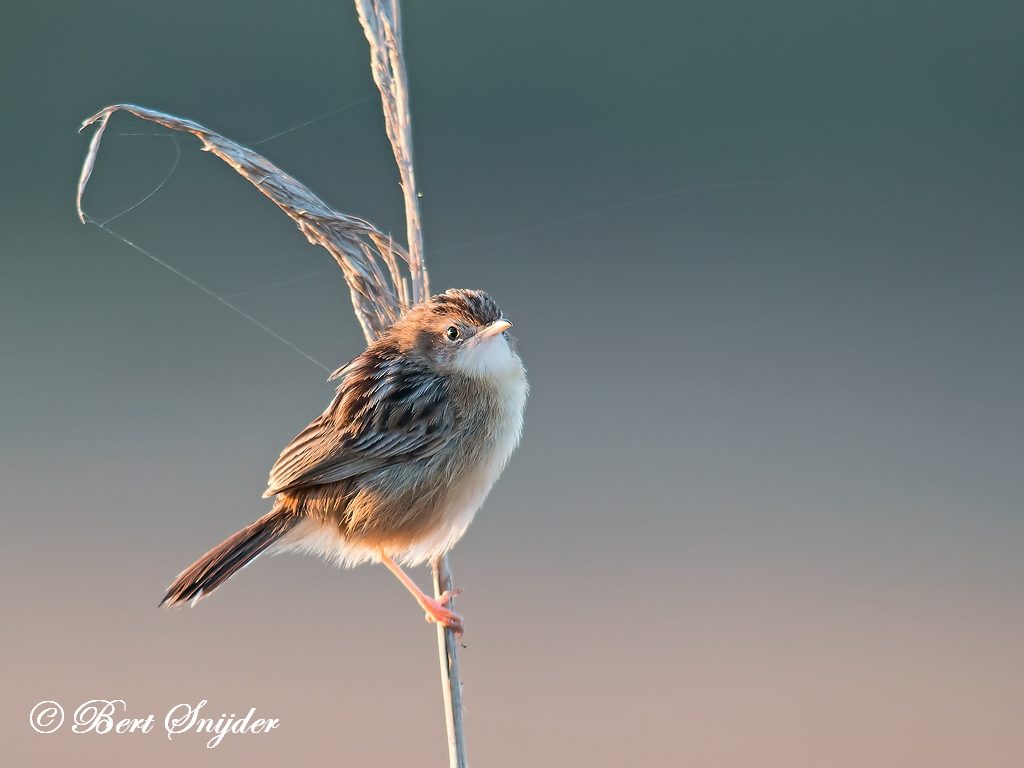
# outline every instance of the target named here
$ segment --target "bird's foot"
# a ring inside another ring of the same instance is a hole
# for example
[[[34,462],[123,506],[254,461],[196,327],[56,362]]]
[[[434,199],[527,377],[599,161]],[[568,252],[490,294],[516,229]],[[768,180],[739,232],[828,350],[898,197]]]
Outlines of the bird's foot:
[[[460,615],[446,607],[452,598],[462,593],[461,589],[447,590],[437,599],[424,595],[419,602],[425,611],[425,619],[429,622],[441,624],[459,635],[463,634],[463,619]]]
[[[454,598],[461,593],[462,589],[448,590],[444,591],[438,598],[433,598],[422,591],[415,583],[387,553],[383,551],[380,553],[381,561],[400,581],[413,596],[426,614],[425,618],[429,622],[438,623],[460,635],[463,631],[463,622],[461,616],[445,606]]]

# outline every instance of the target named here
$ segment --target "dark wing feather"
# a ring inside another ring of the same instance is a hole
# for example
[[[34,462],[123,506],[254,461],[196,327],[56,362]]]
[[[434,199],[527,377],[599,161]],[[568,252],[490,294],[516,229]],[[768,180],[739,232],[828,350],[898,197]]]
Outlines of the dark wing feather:
[[[431,371],[394,357],[384,357],[369,350],[340,371],[343,379],[335,399],[324,413],[312,422],[286,446],[271,471],[265,497],[304,486],[332,483],[389,465],[430,457],[450,440],[455,430],[455,418],[444,379]]]

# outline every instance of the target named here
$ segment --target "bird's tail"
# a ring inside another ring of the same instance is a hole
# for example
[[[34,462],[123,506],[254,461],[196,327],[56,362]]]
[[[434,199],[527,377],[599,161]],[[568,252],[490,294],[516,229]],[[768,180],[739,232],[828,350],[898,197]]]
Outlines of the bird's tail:
[[[159,606],[176,605],[196,601],[209,594],[239,570],[248,564],[284,535],[300,521],[302,515],[282,505],[278,505],[262,518],[237,532],[212,549],[183,571],[169,587]]]

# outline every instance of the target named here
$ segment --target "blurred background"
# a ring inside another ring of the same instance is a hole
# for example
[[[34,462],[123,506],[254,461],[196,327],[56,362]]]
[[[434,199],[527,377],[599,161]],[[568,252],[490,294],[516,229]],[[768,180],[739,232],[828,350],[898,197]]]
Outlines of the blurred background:
[[[427,252],[434,290],[462,286],[491,290],[514,323],[533,386],[522,446],[452,559],[467,624],[463,662],[469,754],[474,765],[911,766],[1021,766],[1024,707],[1024,349],[1022,12],[1018,3],[436,2],[406,1],[404,17]],[[264,765],[328,760],[335,765],[447,764],[434,632],[398,583],[380,567],[341,572],[308,557],[266,558],[195,609],[166,614],[155,607],[172,576],[224,536],[263,513],[265,474],[282,446],[324,406],[333,390],[315,366],[166,270],[73,215],[74,187],[88,137],[74,133],[80,121],[106,104],[127,100],[195,119],[238,140],[257,148],[332,204],[405,237],[399,188],[353,7],[346,2],[13,2],[0,32],[0,79],[4,108],[0,304],[0,470],[4,488],[0,591],[3,606],[0,735],[11,765]],[[339,274],[263,196],[184,136],[180,163],[163,189],[110,227],[215,290],[332,368],[364,346]],[[270,736],[229,736],[213,751],[198,737],[36,735],[26,721],[35,702],[53,698],[71,709],[89,698],[124,698],[136,717],[207,698],[211,710],[281,718]],[[169,173],[175,146],[154,127],[120,114],[112,122],[85,205],[100,220],[132,206]]]

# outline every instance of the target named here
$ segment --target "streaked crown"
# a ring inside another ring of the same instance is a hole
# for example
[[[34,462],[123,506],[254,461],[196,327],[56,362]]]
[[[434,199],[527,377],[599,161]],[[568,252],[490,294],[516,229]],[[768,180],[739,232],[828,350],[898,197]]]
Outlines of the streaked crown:
[[[438,316],[454,317],[473,325],[484,326],[499,320],[502,316],[502,312],[496,302],[485,292],[480,290],[460,289],[451,289],[443,293],[431,297],[427,303],[430,312]]]

